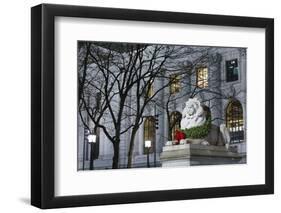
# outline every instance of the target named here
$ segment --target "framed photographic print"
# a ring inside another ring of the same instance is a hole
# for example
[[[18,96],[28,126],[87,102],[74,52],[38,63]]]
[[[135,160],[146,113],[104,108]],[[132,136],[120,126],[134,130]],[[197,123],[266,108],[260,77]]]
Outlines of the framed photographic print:
[[[31,204],[40,208],[51,208],[175,200],[249,195],[270,194],[274,191],[274,51],[274,20],[267,18],[260,18],[123,9],[42,4],[31,8],[32,65],[31,70],[32,105],[31,176]]]

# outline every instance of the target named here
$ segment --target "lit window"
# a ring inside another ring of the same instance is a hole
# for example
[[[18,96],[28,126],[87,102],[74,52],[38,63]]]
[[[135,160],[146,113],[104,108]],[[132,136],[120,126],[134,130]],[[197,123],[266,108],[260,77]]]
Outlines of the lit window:
[[[148,153],[147,152],[147,149],[145,147],[145,141],[151,141],[151,147],[149,149],[149,153],[152,153],[154,149],[155,137],[155,130],[156,132],[155,125],[155,118],[152,116],[150,116],[146,118],[144,122],[144,139],[143,146],[144,154]]]
[[[238,61],[237,59],[233,59],[233,60],[226,61],[226,81],[229,82],[230,82],[238,80]]]
[[[208,87],[208,68],[206,67],[202,67],[197,69],[197,74],[196,83],[197,87],[201,88],[205,88]]]
[[[178,75],[171,75],[170,78],[170,93],[173,94],[178,93],[180,90],[180,76]]]
[[[244,139],[244,129],[243,114],[243,110],[242,106],[240,102],[236,100],[232,100],[228,105],[226,111],[226,124],[229,131],[230,132],[231,142],[234,143],[242,142]]]
[[[170,132],[170,138],[168,139],[173,140],[174,140],[176,130],[180,130],[180,124],[182,116],[180,112],[176,111],[175,111],[170,114],[170,122],[169,126]]]
[[[147,91],[147,95],[149,98],[153,96],[154,93],[153,88],[153,81],[152,80],[148,82]]]

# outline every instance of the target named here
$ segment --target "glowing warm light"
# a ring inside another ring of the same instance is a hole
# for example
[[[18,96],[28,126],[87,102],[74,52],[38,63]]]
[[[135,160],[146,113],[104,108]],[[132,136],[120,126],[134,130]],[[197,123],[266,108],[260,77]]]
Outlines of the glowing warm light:
[[[180,92],[180,76],[178,75],[171,75],[170,78],[170,93],[173,94]]]
[[[92,134],[88,135],[88,142],[91,143],[95,143],[96,141],[96,136],[97,135]]]
[[[201,68],[198,68],[197,71],[197,87],[201,88],[205,88],[208,87],[208,69],[205,67]]]
[[[151,141],[150,140],[146,140],[145,142],[145,146],[146,148],[150,148],[151,146]]]

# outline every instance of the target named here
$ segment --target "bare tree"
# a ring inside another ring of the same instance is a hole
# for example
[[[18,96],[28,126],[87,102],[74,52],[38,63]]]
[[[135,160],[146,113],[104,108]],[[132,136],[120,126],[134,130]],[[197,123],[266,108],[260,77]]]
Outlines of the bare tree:
[[[185,99],[203,94],[213,94],[203,98],[203,101],[207,103],[217,98],[226,98],[227,96],[221,93],[217,88],[220,85],[216,75],[213,80],[218,84],[211,88],[200,88],[196,82],[190,80],[196,73],[196,66],[209,63],[213,56],[214,49],[210,48],[193,48],[184,46],[164,45],[128,44],[93,42],[79,42],[78,51],[79,93],[79,114],[83,124],[86,128],[90,130],[86,117],[90,119],[94,124],[94,133],[100,128],[113,146],[114,153],[112,161],[112,168],[116,169],[119,165],[119,148],[122,135],[129,133],[129,143],[127,168],[132,167],[132,162],[135,139],[138,130],[145,118],[145,112],[148,107],[156,104],[163,107],[167,113],[169,128],[170,131],[175,124],[171,122],[170,113],[171,105],[181,98]],[[165,94],[166,88],[170,86],[172,73],[185,78],[184,87],[189,87],[178,95],[174,95],[169,92]],[[153,86],[156,81],[162,82],[157,88]],[[161,93],[164,93],[165,99],[159,99]],[[210,75],[209,80],[214,77]],[[171,138],[171,131],[168,136]],[[214,60],[219,60],[219,58],[214,58]]]
[[[79,70],[80,75],[79,80],[79,103],[80,115],[82,110],[86,113],[97,128],[101,128],[103,132],[113,145],[114,152],[112,168],[118,168],[119,153],[120,137],[132,128],[131,141],[135,138],[135,133],[142,122],[142,115],[146,106],[161,89],[157,90],[150,98],[147,94],[154,80],[163,75],[163,67],[168,58],[171,58],[174,48],[166,45],[150,45],[128,44],[119,45],[106,43],[99,44],[87,43],[81,54],[80,60],[83,66]],[[136,107],[134,110],[128,103],[128,97],[136,97]],[[100,94],[99,105],[93,98],[96,94]],[[134,118],[132,123],[123,122],[129,117]],[[92,100],[89,104],[86,100],[88,95]],[[132,151],[133,142],[130,145]],[[87,124],[83,122],[88,129]],[[84,117],[80,116],[83,121]]]
[[[153,62],[152,58],[157,58],[161,59],[157,64],[155,68],[151,66],[146,70],[150,73],[149,77],[137,82],[135,88],[131,94],[134,100],[131,104],[131,111],[130,116],[134,118],[130,120],[133,125],[130,136],[127,167],[130,168],[132,165],[132,160],[136,134],[139,128],[143,122],[145,117],[144,115],[147,108],[148,107],[155,104],[160,105],[157,103],[162,101],[157,99],[162,96],[159,94],[164,91],[171,84],[170,79],[171,75],[175,73],[186,74],[183,68],[187,64],[184,60],[187,54],[194,53],[193,49],[188,47],[180,46],[157,45],[153,45],[154,51],[147,53],[152,56],[149,63]],[[157,88],[153,86],[156,81],[161,82]],[[140,68],[140,74],[142,71]]]

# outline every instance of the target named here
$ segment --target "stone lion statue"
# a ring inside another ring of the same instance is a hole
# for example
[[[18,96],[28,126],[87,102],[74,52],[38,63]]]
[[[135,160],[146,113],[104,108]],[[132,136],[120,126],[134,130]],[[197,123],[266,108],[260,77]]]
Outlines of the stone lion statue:
[[[206,120],[206,115],[204,110],[200,103],[200,101],[196,98],[190,98],[185,104],[185,108],[183,109],[182,116],[181,125],[181,129],[188,129],[194,127],[200,126],[204,124]]]

